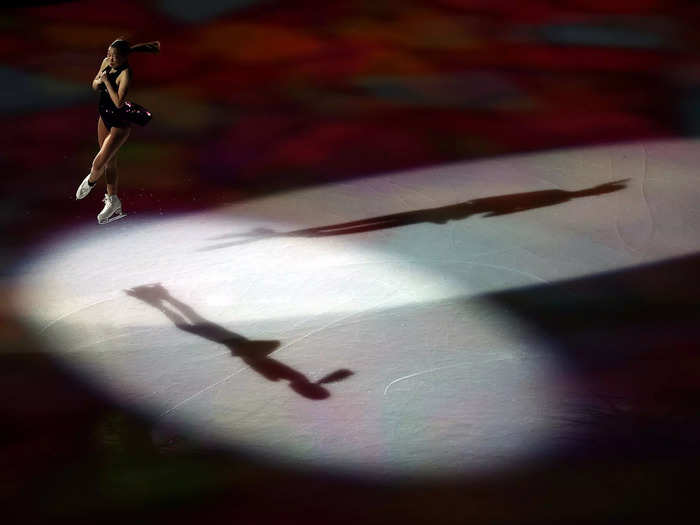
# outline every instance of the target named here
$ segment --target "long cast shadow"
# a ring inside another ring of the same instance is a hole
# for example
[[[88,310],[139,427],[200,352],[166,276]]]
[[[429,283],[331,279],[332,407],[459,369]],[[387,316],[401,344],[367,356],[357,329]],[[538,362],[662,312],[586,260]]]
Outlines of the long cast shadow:
[[[289,366],[268,356],[280,346],[279,340],[250,340],[239,334],[230,331],[221,326],[205,319],[195,312],[192,307],[173,297],[160,283],[135,287],[124,291],[130,296],[134,297],[159,310],[180,329],[228,347],[232,355],[240,358],[255,371],[270,381],[287,380],[291,389],[306,398],[315,400],[326,399],[331,393],[321,385],[342,380],[353,374],[351,370],[341,369],[335,371],[316,382],[311,382],[305,375]]]
[[[279,232],[263,229],[259,229],[243,234],[228,234],[210,239],[214,240],[241,237],[241,239],[206,247],[198,251],[206,251],[244,244],[267,238],[292,237],[316,237],[353,234],[403,226],[425,222],[439,224],[444,224],[451,220],[461,220],[477,214],[484,214],[483,217],[495,217],[568,202],[573,199],[610,193],[625,188],[628,179],[623,179],[576,191],[569,191],[558,189],[535,191],[482,198],[447,206],[392,214],[331,225],[296,230],[288,232]]]

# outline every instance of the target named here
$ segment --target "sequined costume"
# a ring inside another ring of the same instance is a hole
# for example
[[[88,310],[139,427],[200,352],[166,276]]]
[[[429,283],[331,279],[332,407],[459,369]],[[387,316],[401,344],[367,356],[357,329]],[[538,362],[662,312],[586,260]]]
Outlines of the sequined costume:
[[[116,78],[123,70],[129,68],[127,63],[115,69],[110,68],[110,72],[107,72],[104,82],[99,85],[100,95],[98,106],[98,112],[108,130],[114,127],[122,128],[127,127],[131,124],[121,116],[119,109],[114,104],[104,83],[108,81],[111,83],[115,90],[119,90],[116,84]]]
[[[100,97],[98,105],[98,112],[108,130],[114,127],[123,128],[128,126],[133,123],[144,126],[151,120],[152,116],[150,112],[145,108],[133,102],[124,101],[122,108],[117,108],[113,102],[103,81],[99,86],[100,92]],[[111,69],[106,75],[105,82],[110,81],[115,90],[118,90],[116,83],[116,79],[121,72],[129,67],[127,63],[115,69]]]

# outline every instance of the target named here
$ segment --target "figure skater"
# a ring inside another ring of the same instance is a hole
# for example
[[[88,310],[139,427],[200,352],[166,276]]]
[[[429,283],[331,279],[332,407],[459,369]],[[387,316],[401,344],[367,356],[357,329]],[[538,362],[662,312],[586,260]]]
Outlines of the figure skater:
[[[117,174],[116,153],[129,137],[132,124],[145,125],[152,117],[145,108],[127,101],[126,97],[131,81],[132,74],[128,59],[130,53],[137,52],[159,53],[161,44],[157,41],[133,45],[121,38],[111,44],[97,74],[92,83],[93,90],[100,91],[98,107],[98,141],[100,149],[94,159],[89,173],[80,184],[76,192],[76,199],[82,199],[87,196],[99,178],[105,175],[107,191],[103,200],[104,207],[97,217],[99,224],[104,224],[124,217],[121,202],[117,194]]]

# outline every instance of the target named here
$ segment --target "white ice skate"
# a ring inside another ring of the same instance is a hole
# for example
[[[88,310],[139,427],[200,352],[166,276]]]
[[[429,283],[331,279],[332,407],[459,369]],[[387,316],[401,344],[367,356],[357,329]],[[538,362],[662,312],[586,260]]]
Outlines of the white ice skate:
[[[111,195],[105,194],[103,201],[105,205],[102,211],[98,214],[97,219],[99,224],[105,224],[126,217],[122,210],[121,202],[117,195]]]
[[[88,182],[90,174],[89,172],[88,174],[81,183],[78,188],[76,192],[76,200],[82,199],[89,194],[93,186],[91,186]]]

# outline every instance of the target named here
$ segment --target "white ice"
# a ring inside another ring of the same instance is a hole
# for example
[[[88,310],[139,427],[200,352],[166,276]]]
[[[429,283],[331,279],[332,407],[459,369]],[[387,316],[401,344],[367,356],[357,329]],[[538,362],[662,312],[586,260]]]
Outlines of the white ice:
[[[120,402],[147,411],[158,425],[176,424],[197,437],[298,466],[383,475],[466,473],[498,469],[537,455],[561,437],[561,421],[572,398],[563,369],[547,350],[547,342],[484,298],[489,293],[620,269],[696,252],[700,246],[699,149],[697,141],[666,141],[568,150],[433,167],[315,187],[186,215],[131,216],[105,227],[90,223],[38,248],[21,272],[20,308],[56,354]],[[421,220],[365,232],[328,235],[282,233],[459,204],[479,199],[546,190],[576,191],[627,178],[623,189],[491,217],[482,212],[440,223]],[[238,341],[280,341],[268,358],[246,359],[231,353]],[[337,380],[319,385],[314,383],[335,372]],[[283,371],[277,382],[265,376]]]

